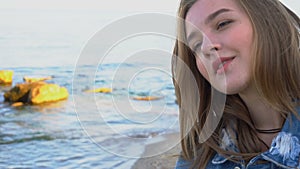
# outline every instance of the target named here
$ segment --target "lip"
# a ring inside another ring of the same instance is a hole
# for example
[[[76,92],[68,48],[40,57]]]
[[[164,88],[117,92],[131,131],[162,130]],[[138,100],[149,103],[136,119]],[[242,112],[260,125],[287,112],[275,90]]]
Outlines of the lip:
[[[236,57],[220,57],[218,58],[214,61],[212,67],[213,65],[214,72],[216,73],[221,70],[218,69],[224,69],[224,68],[222,65],[221,67],[219,66],[225,62],[231,61]]]

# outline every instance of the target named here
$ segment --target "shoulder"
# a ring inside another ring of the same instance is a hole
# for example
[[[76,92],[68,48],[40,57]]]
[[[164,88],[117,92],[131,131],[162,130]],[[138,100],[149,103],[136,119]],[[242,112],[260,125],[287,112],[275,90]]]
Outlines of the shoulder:
[[[287,118],[282,130],[273,140],[269,151],[263,154],[262,154],[264,158],[284,166],[288,166],[296,168],[300,168],[300,122],[298,118],[296,115],[290,114]],[[298,107],[298,114],[300,113],[300,109]]]

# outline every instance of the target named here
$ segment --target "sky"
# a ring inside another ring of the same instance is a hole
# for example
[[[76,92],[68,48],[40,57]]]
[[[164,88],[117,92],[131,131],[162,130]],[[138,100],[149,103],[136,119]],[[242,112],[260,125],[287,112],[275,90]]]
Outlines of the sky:
[[[0,0],[0,9],[93,9],[100,10],[123,11],[132,11],[136,10],[143,11],[171,11],[177,9],[178,0]]]
[[[0,0],[0,9],[94,9],[101,10],[124,11],[136,11],[134,10],[143,11],[159,11],[163,12],[170,11],[176,11],[179,1],[180,0]],[[294,10],[298,14],[300,14],[300,0],[280,0],[286,4]]]
[[[170,14],[175,16],[180,0],[90,0],[0,0],[0,19],[2,24],[0,28],[0,37],[3,35],[13,40],[0,45],[1,52],[5,54],[0,57],[0,69],[3,65],[8,66],[30,66],[67,64],[74,65],[79,54],[84,45],[94,33],[100,30],[103,26],[123,17],[133,13],[154,12]],[[300,16],[300,0],[280,0],[286,5]],[[61,13],[55,10],[75,10],[73,13]],[[24,48],[31,49],[29,53],[24,53]],[[62,48],[53,48],[57,46],[70,47],[66,49]],[[51,60],[45,60],[46,55],[50,56]],[[45,53],[43,49],[44,46],[49,47]],[[106,16],[99,15],[99,12],[105,14],[111,14]],[[49,12],[39,12],[39,10],[45,10]],[[2,59],[7,56],[11,59]],[[29,12],[24,14],[24,10]],[[89,11],[97,11],[94,13]],[[18,59],[18,63],[14,62]],[[82,10],[80,13],[77,10]],[[100,20],[101,16],[103,20]]]
[[[283,2],[285,4],[291,9],[299,16],[300,16],[300,1],[298,0],[281,0],[281,2]]]

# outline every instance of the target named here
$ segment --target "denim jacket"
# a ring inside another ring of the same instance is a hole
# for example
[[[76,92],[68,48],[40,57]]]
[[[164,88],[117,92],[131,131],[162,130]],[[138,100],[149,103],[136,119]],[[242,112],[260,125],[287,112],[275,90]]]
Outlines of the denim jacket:
[[[247,165],[242,161],[240,163],[236,163],[229,160],[221,155],[216,153],[212,158],[207,165],[206,169],[296,169],[300,169],[300,122],[295,115],[290,115],[286,120],[282,129],[278,134],[272,141],[271,146],[269,150],[258,155],[251,159]],[[192,161],[185,160],[180,156],[177,161],[175,169],[189,169],[192,165]],[[232,149],[236,150],[238,148],[234,145],[232,145],[233,142],[227,140],[227,149]],[[257,164],[258,160],[264,160],[268,162]],[[300,108],[298,108],[298,114],[300,114]],[[223,139],[226,137],[226,135],[223,135]]]

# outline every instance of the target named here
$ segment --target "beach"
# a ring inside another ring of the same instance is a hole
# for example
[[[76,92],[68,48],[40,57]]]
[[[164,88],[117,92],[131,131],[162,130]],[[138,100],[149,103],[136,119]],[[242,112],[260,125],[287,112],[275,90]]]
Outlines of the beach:
[[[154,150],[160,149],[167,146],[169,142],[169,140],[173,140],[177,138],[179,134],[177,133],[173,133],[175,134],[171,134],[163,135],[163,140],[160,141],[152,144],[150,144],[146,147],[144,152],[143,155],[145,158],[141,158],[136,162],[132,168],[133,169],[142,169],[140,168],[147,169],[172,169],[175,167],[176,161],[181,150],[180,145],[180,143],[176,144],[176,146],[175,146],[169,150],[160,154],[154,156],[146,157],[153,153]]]

